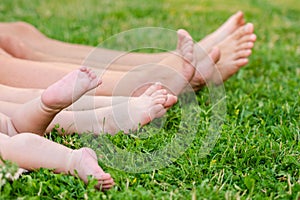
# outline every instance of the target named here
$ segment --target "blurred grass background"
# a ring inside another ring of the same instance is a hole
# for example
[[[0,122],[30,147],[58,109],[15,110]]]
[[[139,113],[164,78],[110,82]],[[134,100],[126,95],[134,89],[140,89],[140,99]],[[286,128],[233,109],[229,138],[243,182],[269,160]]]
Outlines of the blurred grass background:
[[[47,199],[57,198],[74,199],[90,198],[115,199],[274,199],[300,199],[300,175],[299,171],[300,163],[299,125],[300,117],[299,101],[300,65],[300,0],[247,0],[243,1],[233,0],[222,1],[214,0],[170,0],[160,1],[156,0],[144,2],[136,0],[123,0],[117,1],[101,0],[72,1],[66,0],[55,1],[23,0],[2,0],[0,4],[0,21],[25,21],[32,24],[49,37],[68,42],[85,44],[96,45],[113,35],[134,28],[154,26],[172,29],[184,28],[188,30],[195,40],[199,40],[222,24],[227,18],[238,10],[243,10],[246,20],[254,23],[257,40],[250,63],[237,74],[225,83],[227,99],[227,111],[226,122],[221,136],[213,150],[207,158],[200,160],[195,157],[195,149],[199,148],[196,143],[191,146],[183,156],[167,168],[143,174],[130,174],[106,168],[115,178],[117,186],[109,192],[103,193],[94,190],[92,184],[86,186],[78,180],[68,176],[51,174],[47,169],[28,174],[13,183],[8,183],[0,187],[0,199],[14,199],[20,196]],[[64,140],[76,140],[76,136],[62,139]],[[198,95],[205,95],[206,91]]]

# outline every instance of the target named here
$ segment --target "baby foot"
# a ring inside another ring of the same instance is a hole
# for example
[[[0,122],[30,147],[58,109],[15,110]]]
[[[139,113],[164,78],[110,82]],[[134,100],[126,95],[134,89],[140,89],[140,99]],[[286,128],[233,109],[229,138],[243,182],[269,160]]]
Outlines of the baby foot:
[[[105,131],[112,133],[115,133],[120,130],[121,130],[127,133],[131,130],[136,130],[140,126],[147,124],[156,118],[162,117],[166,112],[167,108],[171,106],[176,103],[177,97],[167,93],[167,90],[160,88],[162,88],[161,84],[154,84],[147,89],[142,95],[138,97],[134,97],[128,100],[128,102],[120,104],[111,108],[116,111],[115,112],[114,118],[115,124],[107,124],[112,122],[107,122],[106,126],[110,129]]]
[[[254,32],[254,28],[253,24],[249,23],[241,27],[219,44],[217,46],[221,52],[221,56],[220,60],[217,64],[217,68],[218,72],[214,73],[214,75],[212,79],[214,83],[219,84],[225,81],[239,70],[243,66],[245,66],[248,62],[248,57],[252,54],[252,50],[250,50],[254,47],[254,43],[256,40],[256,35],[252,32]]]
[[[97,188],[104,191],[109,189],[113,187],[114,183],[114,181],[110,174],[104,172],[103,170],[98,164],[97,156],[93,150],[89,148],[81,148],[81,149],[73,151],[72,160],[73,158],[70,168],[70,173],[75,176],[75,171],[76,171],[79,177],[86,183],[88,182],[88,176],[91,176],[98,181],[98,183],[95,188]]]
[[[46,110],[51,111],[51,110],[56,111],[65,108],[70,105],[77,100],[84,94],[88,91],[100,85],[101,81],[97,79],[96,74],[89,69],[85,67],[81,67],[81,68],[70,73],[57,82],[47,88],[43,93],[41,97],[42,103]]]

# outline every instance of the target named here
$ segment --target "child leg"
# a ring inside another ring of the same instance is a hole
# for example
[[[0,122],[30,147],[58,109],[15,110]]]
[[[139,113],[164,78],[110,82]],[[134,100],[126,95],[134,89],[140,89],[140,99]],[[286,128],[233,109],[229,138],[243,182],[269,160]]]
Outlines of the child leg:
[[[85,182],[87,182],[87,176],[91,175],[99,181],[97,187],[102,188],[103,190],[111,188],[114,184],[113,180],[109,174],[104,172],[98,164],[96,155],[92,149],[84,148],[77,150],[73,150],[62,145],[56,143],[34,134],[26,133],[19,134],[12,137],[0,133],[0,156],[5,160],[9,160],[15,163],[20,167],[29,170],[33,170],[43,168],[54,169],[54,172],[75,175],[77,171],[77,175]]]

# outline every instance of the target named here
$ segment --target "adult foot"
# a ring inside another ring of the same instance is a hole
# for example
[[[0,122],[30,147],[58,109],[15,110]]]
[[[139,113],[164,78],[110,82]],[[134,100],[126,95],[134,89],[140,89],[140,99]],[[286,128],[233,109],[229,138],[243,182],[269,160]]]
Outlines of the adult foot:
[[[245,21],[243,12],[239,11],[233,15],[215,31],[207,36],[199,42],[197,43],[203,48],[207,51],[210,52],[213,47],[219,43],[232,34],[232,33],[245,24]]]
[[[210,81],[215,71],[216,67],[216,63],[219,61],[220,57],[220,50],[217,48],[212,49],[212,50],[207,56],[207,54],[199,45],[195,44],[193,60],[195,60],[192,62],[195,62],[196,70],[194,75],[190,82],[191,87],[196,91],[200,89]]]
[[[104,172],[103,170],[98,164],[97,156],[93,150],[88,148],[81,148],[81,149],[73,151],[73,154],[71,159],[71,163],[69,167],[69,170],[72,175],[76,175],[76,172],[80,178],[86,183],[88,182],[88,176],[91,176],[98,181],[96,188],[103,190],[107,190],[114,186],[114,181],[110,174]]]
[[[85,67],[81,67],[81,68],[70,73],[57,82],[53,84],[46,89],[41,96],[41,100],[46,110],[54,110],[54,111],[63,109],[70,105],[77,100],[84,94],[92,89],[93,89],[101,84],[101,81],[97,79],[96,74],[89,69]]]
[[[212,59],[207,63],[217,62],[216,66],[208,68],[203,65],[201,69],[199,62],[197,65],[197,70],[190,83],[194,90],[198,90],[204,86],[210,81],[212,81],[217,84],[219,84],[226,80],[238,71],[241,67],[246,65],[248,62],[248,58],[252,53],[251,49],[253,48],[256,37],[254,33],[254,28],[252,23],[244,25],[245,21],[243,15],[243,13],[239,11],[228,19],[222,26],[213,33],[196,44],[198,51],[194,50],[198,56],[197,61],[202,60],[198,58],[200,58],[207,54],[202,52],[210,51],[208,58]],[[221,54],[221,58],[219,59],[220,54]]]
[[[221,57],[217,65],[217,71],[213,73],[212,81],[216,84],[220,84],[225,81],[238,71],[242,67],[248,64],[249,59],[248,58],[252,53],[252,49],[256,40],[256,36],[254,33],[254,27],[252,23],[248,23],[238,29],[223,41],[217,45],[221,52]]]
[[[178,95],[189,83],[194,74],[195,70],[193,63],[191,63],[193,55],[193,41],[190,35],[186,30],[180,29],[177,33],[178,38],[176,51],[169,53],[165,58],[155,65],[151,64],[151,66],[147,65],[147,73],[139,73],[144,77],[142,83],[146,82],[149,84],[144,84],[133,92],[133,96],[140,96],[149,86],[155,82],[159,82],[173,94]],[[149,74],[155,74],[155,76],[149,77]]]
[[[188,32],[182,29],[177,31],[178,41],[176,50],[175,52],[171,52],[169,56],[168,56],[160,62],[158,63],[158,67],[157,71],[159,71],[161,77],[163,78],[159,80],[171,93],[176,95],[180,94],[189,83],[195,72],[194,62],[192,64],[193,54],[193,46],[194,46],[192,38]]]

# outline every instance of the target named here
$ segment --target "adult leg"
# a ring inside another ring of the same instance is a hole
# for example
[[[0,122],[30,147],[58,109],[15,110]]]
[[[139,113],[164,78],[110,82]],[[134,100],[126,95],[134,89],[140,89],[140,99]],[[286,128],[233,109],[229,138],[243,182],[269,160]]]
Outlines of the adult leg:
[[[92,52],[93,47],[69,44],[49,39],[32,26],[25,23],[18,23],[8,24],[3,23],[0,27],[0,29],[8,30],[16,35],[23,33],[24,37],[28,41],[32,41],[40,50],[44,49],[43,41],[47,44],[53,47],[53,49],[49,48],[46,50],[60,54],[59,48],[70,48],[67,52],[66,59],[69,59],[68,55],[75,59],[76,55],[69,54],[69,52],[76,52],[77,56],[84,52]],[[234,33],[234,32],[245,24],[245,20],[242,12],[240,11],[230,17],[221,27],[211,34],[206,37],[198,43],[203,50],[210,51],[216,45],[221,49],[221,53],[231,51],[235,54],[238,53],[233,51],[238,47],[232,45],[218,45],[220,43]],[[139,54],[131,53],[116,60],[110,68],[112,70],[131,70],[134,65],[143,63],[156,62],[166,57],[169,54]],[[247,62],[240,62],[236,65],[231,66],[232,60],[232,56],[226,56],[229,54],[224,54],[222,57],[222,62],[218,63],[218,69],[222,69],[221,77],[219,81],[226,80],[234,73],[236,73],[240,67],[246,65]],[[191,83],[194,89],[196,90],[204,86],[205,78],[201,77],[198,72],[198,76],[196,73]],[[106,59],[111,56],[115,58],[124,52],[118,52],[102,49],[98,49],[98,51],[102,56],[99,57]],[[141,79],[145,80],[144,76],[140,73]],[[83,59],[79,58],[80,61],[74,63],[81,63]],[[251,41],[253,46],[255,39]],[[230,71],[229,73],[225,73],[226,70]],[[125,62],[127,66],[123,66]],[[38,39],[38,42],[33,40]],[[244,56],[244,61],[247,57]],[[60,59],[55,61],[61,61]],[[123,65],[118,65],[120,63]],[[210,71],[206,69],[205,71]],[[145,73],[147,73],[146,69]]]
[[[25,88],[29,88],[44,89],[55,82],[74,70],[79,68],[79,66],[70,64],[60,63],[53,63],[39,62],[27,60],[13,58],[0,55],[0,61],[1,65],[0,72],[0,84],[16,87]],[[95,93],[97,95],[111,95],[114,87],[119,81],[124,74],[123,72],[108,71],[103,74],[102,78],[104,82],[103,87],[97,89]],[[130,84],[136,85],[143,81],[147,77],[141,79],[133,80]],[[97,73],[101,74],[104,72],[99,70]],[[128,94],[128,91],[124,91],[125,94]]]
[[[3,46],[8,46],[9,52],[16,56],[21,55],[23,59],[25,54],[27,58],[42,61],[51,61],[73,63],[78,64],[82,64],[83,60],[96,48],[91,46],[66,43],[49,38],[44,35],[30,24],[22,22],[18,22],[14,23],[0,23],[0,30],[2,34],[7,36],[6,40],[3,40]],[[97,48],[96,51],[98,56],[92,57],[95,59],[94,63],[107,63],[107,60],[111,61],[114,58],[121,57],[114,61],[114,65],[110,68],[114,70],[126,71],[130,70],[134,66],[149,63],[155,63],[160,61],[168,56],[168,53],[147,54],[141,53],[130,53],[120,57],[124,52],[117,51],[101,48]],[[199,42],[198,44],[202,46],[208,52],[216,45],[230,35],[237,29],[245,23],[244,14],[240,11],[230,17],[222,26]],[[20,53],[21,50],[25,53]],[[11,44],[9,46],[5,43]],[[42,55],[36,55],[40,53]]]
[[[97,74],[102,74],[103,85],[95,90],[95,95],[130,95],[139,87],[147,83],[161,82],[177,95],[182,90],[193,75],[194,69],[182,65],[182,56],[177,54],[171,55],[158,64],[151,64],[144,66],[140,66],[133,70],[129,73],[113,71],[108,70],[103,72],[102,70]],[[71,64],[66,64],[37,62],[1,56],[0,59],[2,66],[0,69],[1,78],[0,83],[3,84],[16,87],[44,88],[56,81],[75,68],[79,67]],[[185,41],[187,40],[191,41],[190,37],[185,33],[179,31],[179,45],[179,51],[182,51],[186,47]],[[182,80],[186,79],[179,84],[177,80]],[[122,80],[126,84],[119,84]],[[58,66],[64,66],[62,67],[56,67]]]
[[[109,173],[104,172],[98,164],[96,155],[92,149],[84,148],[77,150],[73,150],[62,145],[53,142],[37,135],[26,133],[19,134],[12,137],[0,133],[0,156],[5,160],[9,160],[15,163],[20,167],[29,170],[35,170],[41,168],[54,169],[54,172],[61,173],[70,174],[74,176],[78,175],[85,183],[87,183],[89,174],[98,181],[97,187],[106,190],[110,188],[115,184]]]
[[[22,55],[26,54],[28,58],[36,60],[65,62],[78,64],[82,64],[83,60],[96,48],[94,47],[85,45],[73,44],[60,41],[52,39],[47,37],[30,24],[23,22],[16,22],[12,23],[0,23],[0,29],[1,35],[7,36],[11,44],[15,44],[12,46],[20,47],[24,50],[29,50],[33,54],[28,56],[28,53],[16,53],[21,51],[16,48],[7,48],[12,55]],[[130,56],[123,57],[117,64],[125,65],[137,65],[152,62],[157,62],[166,57],[164,54],[157,54],[153,55],[149,54],[130,54]],[[109,56],[114,58],[119,56],[121,52],[107,49],[97,48],[98,53],[104,57]],[[41,54],[46,55],[45,57],[36,55],[36,52],[40,52]],[[5,40],[2,44],[6,46]],[[102,60],[96,60],[96,62],[100,62]],[[22,47],[27,46],[24,48]]]

